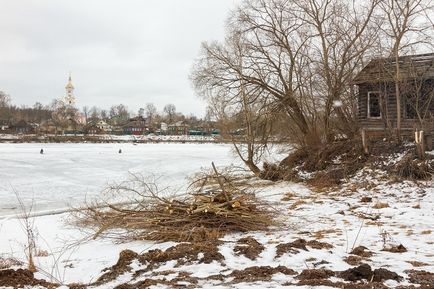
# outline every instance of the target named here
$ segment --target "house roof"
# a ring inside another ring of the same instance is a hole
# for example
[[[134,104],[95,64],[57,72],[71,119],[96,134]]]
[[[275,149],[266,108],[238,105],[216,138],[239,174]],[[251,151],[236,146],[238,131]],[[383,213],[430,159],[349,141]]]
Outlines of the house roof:
[[[400,75],[400,79],[412,79],[416,78],[429,79],[434,79],[434,53],[430,53],[428,54],[419,54],[399,57],[398,60]],[[391,57],[387,58],[377,58],[370,61],[356,76],[353,80],[354,85],[363,83],[376,82],[393,81],[396,77],[396,66],[397,62],[395,57]]]
[[[146,128],[146,126],[145,122],[137,120],[133,120],[135,121],[130,121],[122,126],[126,128],[128,128],[126,127]]]
[[[182,127],[187,126],[183,121],[179,121],[175,123],[169,125],[169,127]]]

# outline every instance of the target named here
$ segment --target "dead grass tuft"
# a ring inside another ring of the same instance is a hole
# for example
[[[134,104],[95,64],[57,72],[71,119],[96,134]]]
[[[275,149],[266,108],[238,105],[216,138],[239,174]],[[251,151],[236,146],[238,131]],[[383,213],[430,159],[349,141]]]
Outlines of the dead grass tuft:
[[[383,203],[379,202],[377,203],[372,207],[375,209],[389,208],[390,207],[388,203]]]
[[[417,159],[414,153],[409,153],[403,157],[396,165],[395,170],[396,175],[401,178],[405,179],[414,180],[426,180],[431,179],[434,173],[434,161],[432,157],[428,157],[427,159],[423,160]]]
[[[405,261],[410,264],[414,267],[417,267],[430,266],[430,264],[424,262],[416,261]]]

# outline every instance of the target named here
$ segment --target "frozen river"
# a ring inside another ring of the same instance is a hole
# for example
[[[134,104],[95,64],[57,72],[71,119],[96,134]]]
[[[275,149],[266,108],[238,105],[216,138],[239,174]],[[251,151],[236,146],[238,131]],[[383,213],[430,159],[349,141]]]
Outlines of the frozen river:
[[[33,143],[19,144],[0,143],[0,216],[12,214],[20,212],[17,193],[26,205],[33,204],[33,211],[57,210],[81,204],[87,199],[93,199],[110,183],[127,179],[130,172],[146,175],[161,175],[160,180],[166,185],[178,187],[186,184],[185,178],[197,171],[202,167],[209,167],[212,160],[219,166],[231,165],[236,160],[231,152],[231,145],[215,144],[143,144],[134,145],[130,143],[114,144],[37,144]],[[39,153],[41,148],[45,149],[43,154]]]

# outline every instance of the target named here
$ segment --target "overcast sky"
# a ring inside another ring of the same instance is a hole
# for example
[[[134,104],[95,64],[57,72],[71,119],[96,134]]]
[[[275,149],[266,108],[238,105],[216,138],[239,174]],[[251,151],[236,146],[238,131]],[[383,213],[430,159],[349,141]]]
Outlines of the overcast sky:
[[[195,95],[188,78],[194,60],[198,55],[202,41],[224,39],[224,23],[230,11],[239,1],[233,0],[48,0],[1,0],[0,7],[0,89],[9,94],[14,104],[32,105],[37,101],[48,105],[53,99],[64,95],[68,75],[71,70],[78,108],[95,105],[107,109],[110,105],[124,103],[133,113],[150,101],[154,103],[160,112],[166,103],[174,103],[177,110],[186,114],[193,113],[203,117],[206,104]]]

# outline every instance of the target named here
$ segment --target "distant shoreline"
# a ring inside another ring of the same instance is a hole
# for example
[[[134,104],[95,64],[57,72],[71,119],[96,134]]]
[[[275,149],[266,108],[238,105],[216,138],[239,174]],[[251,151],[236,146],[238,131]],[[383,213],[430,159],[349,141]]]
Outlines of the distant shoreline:
[[[139,135],[141,136],[133,135],[26,135],[0,134],[0,143],[229,143],[229,141],[214,137],[208,136],[191,136],[187,135],[177,136],[159,136]]]

